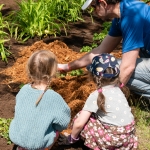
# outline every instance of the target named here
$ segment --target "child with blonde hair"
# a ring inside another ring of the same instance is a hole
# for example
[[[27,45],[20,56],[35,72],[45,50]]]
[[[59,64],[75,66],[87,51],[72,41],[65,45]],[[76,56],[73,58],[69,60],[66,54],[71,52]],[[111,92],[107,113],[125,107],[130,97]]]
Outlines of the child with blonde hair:
[[[93,79],[98,89],[91,93],[87,99],[83,108],[82,111],[75,116],[73,123],[72,131],[70,135],[63,136],[62,134],[59,140],[59,145],[67,145],[72,144],[78,141],[80,137],[84,140],[84,144],[88,147],[93,150],[133,150],[137,149],[137,138],[135,135],[135,126],[134,117],[131,112],[131,108],[129,106],[126,98],[124,94],[129,94],[128,89],[124,85],[119,83],[119,78],[118,78],[120,70],[119,71],[119,66],[115,57],[109,54],[100,54],[102,55],[95,56],[92,61],[92,64],[86,68],[90,71],[90,72]],[[121,92],[124,91],[125,93]]]
[[[70,121],[70,109],[62,97],[56,92],[50,88],[50,83],[52,79],[56,76],[57,68],[57,60],[55,55],[51,52],[47,50],[40,50],[33,53],[29,59],[27,65],[27,70],[28,76],[31,81],[31,83],[24,85],[18,93],[16,97],[16,101],[15,112],[14,117],[10,125],[9,132],[9,136],[12,142],[19,146],[16,148],[19,150],[43,150],[50,149],[58,138],[59,134],[62,130],[66,129]]]

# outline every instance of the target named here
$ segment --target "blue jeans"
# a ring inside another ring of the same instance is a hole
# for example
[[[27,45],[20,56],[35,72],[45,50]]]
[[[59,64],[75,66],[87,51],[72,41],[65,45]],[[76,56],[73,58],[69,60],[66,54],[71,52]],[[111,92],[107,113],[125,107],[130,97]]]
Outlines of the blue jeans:
[[[132,91],[144,97],[150,98],[150,54],[146,53],[146,51],[144,50],[140,50],[140,54],[139,52],[140,58],[138,58],[136,63],[136,67],[130,79],[127,84],[127,85],[130,89]],[[118,60],[119,65],[121,62],[121,60]]]

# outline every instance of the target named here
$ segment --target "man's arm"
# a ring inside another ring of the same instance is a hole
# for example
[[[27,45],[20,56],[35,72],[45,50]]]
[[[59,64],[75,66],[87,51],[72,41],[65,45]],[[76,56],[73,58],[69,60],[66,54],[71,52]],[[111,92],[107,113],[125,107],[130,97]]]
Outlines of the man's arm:
[[[139,53],[139,49],[135,49],[135,50],[130,51],[123,54],[122,56],[122,60],[120,66],[120,72],[119,79],[120,77],[120,82],[126,84],[129,80],[134,70],[136,65],[136,61],[138,57]]]
[[[69,67],[72,71],[73,70],[77,69],[82,68],[90,64],[92,60],[93,57],[102,53],[111,53],[117,46],[120,42],[122,38],[123,37],[114,37],[107,35],[102,42],[98,47],[93,49],[93,50],[86,54],[82,57],[69,63]]]

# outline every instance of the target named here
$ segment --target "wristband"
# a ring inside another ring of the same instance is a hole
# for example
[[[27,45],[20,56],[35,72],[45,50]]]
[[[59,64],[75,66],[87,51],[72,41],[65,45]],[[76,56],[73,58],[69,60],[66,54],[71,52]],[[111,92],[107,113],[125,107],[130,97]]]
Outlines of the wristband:
[[[68,141],[71,143],[74,143],[78,141],[79,140],[79,136],[78,138],[73,138],[71,135],[71,133],[68,137]]]
[[[102,88],[101,88],[97,90],[99,92],[97,93],[102,93]]]
[[[79,140],[79,136],[78,138],[73,138],[71,135],[71,139],[74,139],[72,140],[78,141]]]
[[[121,83],[120,88],[124,87],[124,83]]]
[[[68,64],[68,71],[72,71],[71,70],[69,63]]]

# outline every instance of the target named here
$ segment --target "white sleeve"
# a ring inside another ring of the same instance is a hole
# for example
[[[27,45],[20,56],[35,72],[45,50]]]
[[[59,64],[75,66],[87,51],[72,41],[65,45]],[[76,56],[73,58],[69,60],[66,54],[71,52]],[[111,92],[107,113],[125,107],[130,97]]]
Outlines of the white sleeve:
[[[82,110],[86,110],[87,111],[96,113],[98,109],[97,102],[98,93],[99,92],[95,91],[94,92],[90,94],[86,101],[84,106]]]

